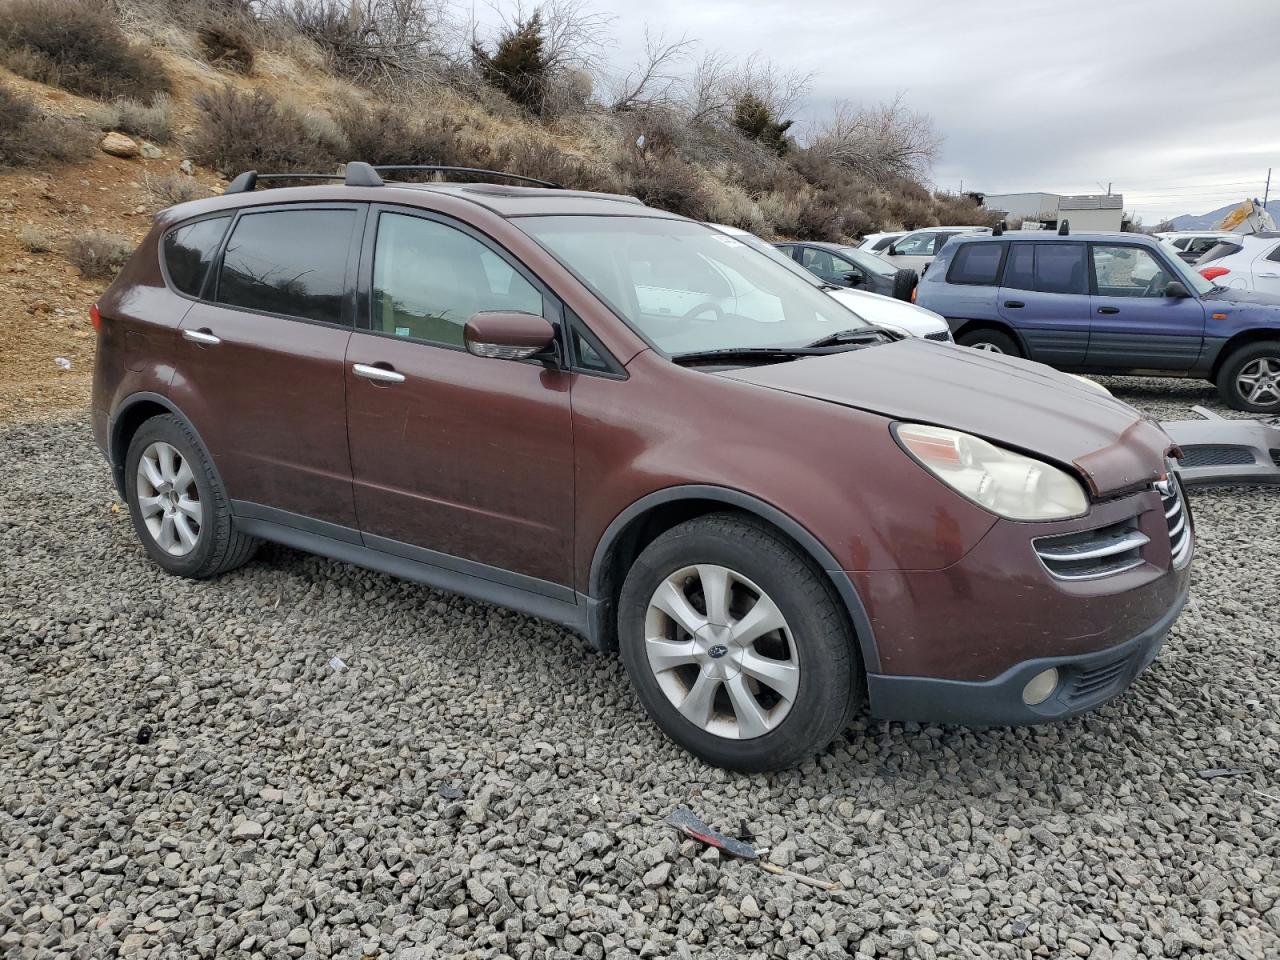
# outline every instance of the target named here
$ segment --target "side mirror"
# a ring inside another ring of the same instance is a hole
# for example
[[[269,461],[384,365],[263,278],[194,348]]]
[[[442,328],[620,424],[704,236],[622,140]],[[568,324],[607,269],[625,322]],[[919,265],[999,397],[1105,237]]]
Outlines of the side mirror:
[[[1164,294],[1166,298],[1181,299],[1189,298],[1191,296],[1190,292],[1182,282],[1175,280],[1170,282],[1165,286]]]
[[[891,243],[888,247],[886,253],[891,256],[898,255],[897,243]]]
[[[550,322],[543,317],[531,314],[515,312],[481,312],[473,315],[467,322],[464,329],[464,342],[468,352],[479,357],[514,360],[528,359],[546,350],[555,342],[555,332]]]
[[[847,271],[842,274],[842,279],[851,285],[855,285],[862,282],[863,277],[859,271]]]

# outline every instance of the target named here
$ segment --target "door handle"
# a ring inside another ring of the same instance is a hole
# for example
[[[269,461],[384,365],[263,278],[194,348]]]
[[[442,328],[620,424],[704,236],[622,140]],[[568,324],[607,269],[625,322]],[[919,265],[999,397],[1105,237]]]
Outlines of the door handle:
[[[1025,303],[1021,301],[1009,300],[1010,301],[1005,301],[1004,306],[1008,308],[1021,308],[1025,307]]]
[[[356,363],[352,366],[353,374],[374,381],[388,383],[399,383],[404,382],[405,376],[395,370],[380,366]]]
[[[1120,312],[1119,308],[1115,307],[1109,307],[1106,306],[1098,308],[1097,312],[1100,314],[1112,315]]]
[[[1257,276],[1265,278],[1273,279],[1280,278],[1280,273],[1268,272],[1256,274]]]
[[[207,346],[213,346],[221,343],[221,339],[206,329],[188,329],[183,331],[182,335],[184,339],[199,344]]]

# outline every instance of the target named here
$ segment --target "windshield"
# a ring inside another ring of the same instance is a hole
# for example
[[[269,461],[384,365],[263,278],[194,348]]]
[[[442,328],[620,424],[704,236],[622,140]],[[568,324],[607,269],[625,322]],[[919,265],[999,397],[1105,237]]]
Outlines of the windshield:
[[[892,277],[896,275],[898,268],[878,257],[863,250],[847,246],[839,248],[840,255],[851,261],[866,272],[885,277]]]
[[[643,217],[543,216],[514,221],[586,284],[627,323],[653,345],[669,355],[757,347],[799,347],[851,328],[866,328],[867,324],[772,256],[761,256],[759,248],[700,224],[685,221]]]
[[[801,266],[789,255],[761,238],[749,233],[740,234],[736,233],[731,234],[725,234],[742,242],[751,248],[765,255],[811,286],[818,288],[824,287],[824,282],[808,270]]]

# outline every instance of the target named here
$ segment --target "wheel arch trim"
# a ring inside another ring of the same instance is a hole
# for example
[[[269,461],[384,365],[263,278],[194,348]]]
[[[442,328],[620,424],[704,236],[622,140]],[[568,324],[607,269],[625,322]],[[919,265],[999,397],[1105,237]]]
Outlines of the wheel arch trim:
[[[127,448],[121,449],[121,431],[128,412],[142,403],[153,403],[182,419],[192,433],[216,474],[217,466],[197,427],[181,408],[166,396],[149,391],[142,391],[128,396],[117,406],[108,423],[107,440],[107,455],[118,491],[124,496],[124,471]]]
[[[795,519],[763,500],[735,489],[713,485],[689,484],[664,488],[645,495],[620,512],[602,534],[594,550],[588,577],[588,595],[590,602],[602,606],[611,605],[602,595],[607,562],[612,547],[631,524],[656,507],[688,500],[709,500],[742,510],[770,523],[797,543],[828,576],[848,613],[862,657],[864,669],[868,672],[879,671],[880,663],[871,620],[852,580],[821,541]]]

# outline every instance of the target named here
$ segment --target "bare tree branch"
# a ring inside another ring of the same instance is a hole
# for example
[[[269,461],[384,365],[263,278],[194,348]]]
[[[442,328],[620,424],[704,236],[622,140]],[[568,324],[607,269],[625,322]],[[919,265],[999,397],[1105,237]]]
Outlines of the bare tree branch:
[[[645,56],[618,82],[608,107],[615,112],[623,112],[641,107],[669,107],[678,101],[682,80],[674,70],[687,59],[693,41],[683,37],[670,43],[660,34],[655,35],[645,30]]]
[[[891,101],[872,107],[856,107],[848,103],[839,104],[811,141],[809,149],[816,155],[880,182],[895,177],[922,179],[927,175],[936,159],[941,140],[929,116],[908,109],[903,95],[899,94]]]

